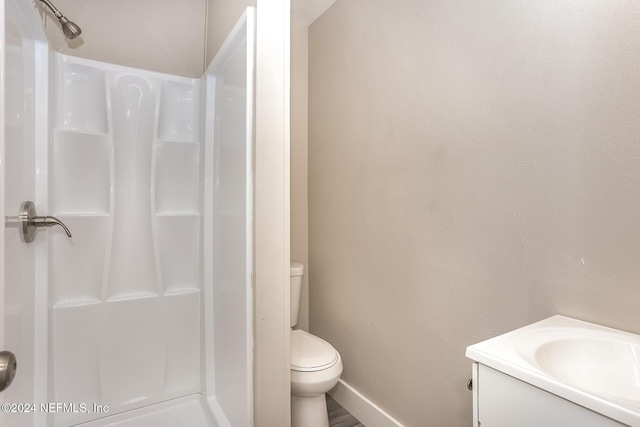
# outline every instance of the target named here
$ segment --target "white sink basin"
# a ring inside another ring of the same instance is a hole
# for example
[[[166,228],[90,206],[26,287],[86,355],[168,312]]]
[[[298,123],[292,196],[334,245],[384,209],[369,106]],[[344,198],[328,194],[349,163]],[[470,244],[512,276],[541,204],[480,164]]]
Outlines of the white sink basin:
[[[577,328],[542,328],[522,335],[516,341],[516,349],[525,360],[549,376],[565,384],[602,396],[640,402],[640,337],[609,331],[588,330]]]
[[[625,424],[640,427],[640,335],[625,332],[561,316],[555,316],[468,347],[465,355],[472,360],[542,389]]]

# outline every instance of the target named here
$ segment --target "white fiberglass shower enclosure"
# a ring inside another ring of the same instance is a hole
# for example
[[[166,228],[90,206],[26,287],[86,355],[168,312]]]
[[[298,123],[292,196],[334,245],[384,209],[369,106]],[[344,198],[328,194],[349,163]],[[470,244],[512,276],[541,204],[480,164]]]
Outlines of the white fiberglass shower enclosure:
[[[250,426],[252,422],[252,178],[254,17],[252,8],[247,10],[201,79],[190,79],[66,56],[51,51],[32,4],[24,0],[3,1],[1,56],[2,74],[0,129],[0,206],[6,227],[0,228],[0,349],[15,353],[19,365],[12,385],[1,394],[0,426],[10,427],[62,427],[80,425],[90,427]],[[61,227],[40,228],[34,242],[24,243],[19,236],[21,223],[15,218],[24,201],[33,201],[39,215],[57,216],[71,231],[70,239]]]

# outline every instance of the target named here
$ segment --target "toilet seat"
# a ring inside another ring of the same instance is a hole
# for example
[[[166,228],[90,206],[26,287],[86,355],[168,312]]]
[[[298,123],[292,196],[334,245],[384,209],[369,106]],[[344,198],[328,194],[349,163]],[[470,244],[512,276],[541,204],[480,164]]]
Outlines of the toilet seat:
[[[309,372],[325,370],[335,365],[339,359],[339,354],[330,344],[318,337],[301,330],[291,330],[291,370],[301,372]]]

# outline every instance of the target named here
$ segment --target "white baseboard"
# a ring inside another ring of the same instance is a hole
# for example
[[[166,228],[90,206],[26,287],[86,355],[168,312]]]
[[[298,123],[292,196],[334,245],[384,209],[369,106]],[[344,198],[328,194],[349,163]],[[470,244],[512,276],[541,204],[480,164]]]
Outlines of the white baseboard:
[[[405,427],[401,423],[396,420],[379,407],[364,396],[354,388],[339,378],[337,385],[327,393],[362,423],[367,427]]]

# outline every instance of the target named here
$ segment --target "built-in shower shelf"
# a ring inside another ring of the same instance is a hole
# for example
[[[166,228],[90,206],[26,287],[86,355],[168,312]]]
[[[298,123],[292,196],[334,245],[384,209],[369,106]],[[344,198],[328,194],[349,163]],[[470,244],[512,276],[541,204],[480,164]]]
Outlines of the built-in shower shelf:
[[[199,289],[197,284],[191,284],[193,285],[185,284],[183,288],[178,288],[168,291],[164,293],[164,296],[187,295],[192,294],[196,294],[200,292],[200,289]]]
[[[161,143],[176,144],[194,144],[199,145],[199,142],[194,140],[187,140],[181,139],[175,138],[177,139],[165,138],[158,138],[157,141]]]
[[[102,301],[95,299],[72,299],[60,301],[54,304],[53,304],[52,308],[57,309],[61,309],[73,307],[89,306],[102,303]]]
[[[151,292],[135,292],[137,293],[132,293],[120,295],[110,297],[105,301],[107,302],[130,301],[135,300],[139,300],[153,298],[157,298],[161,296],[157,293]]]
[[[54,132],[56,136],[61,135],[69,134],[70,135],[84,135],[93,137],[96,136],[101,137],[105,137],[109,136],[109,132],[105,131],[96,131],[80,129],[62,128],[55,128]]]
[[[200,293],[200,290],[197,284],[187,285],[185,283],[184,288],[172,289],[162,294],[152,293],[141,293],[112,297],[105,300],[91,299],[72,299],[59,301],[52,305],[52,309],[59,309],[83,307],[109,302],[132,301],[153,298],[169,297],[174,296],[191,295]]]
[[[181,212],[175,211],[177,212],[156,212],[155,215],[159,217],[199,217],[201,213],[197,212]]]
[[[60,217],[81,217],[85,218],[100,217],[107,217],[111,214],[107,212],[77,212],[59,211],[55,211],[53,214]]]
[[[113,214],[106,212],[79,212],[59,211],[55,211],[54,214],[61,217],[88,217],[86,218],[95,217],[108,217]],[[155,216],[162,217],[197,217],[201,216],[199,212],[177,212],[158,212],[154,213]],[[240,215],[241,213],[234,214],[230,213],[227,215]]]
[[[63,131],[57,130],[54,135],[51,153],[51,211],[60,212],[98,212],[105,213],[109,212],[111,181],[110,158],[111,146],[108,134],[89,132]]]

